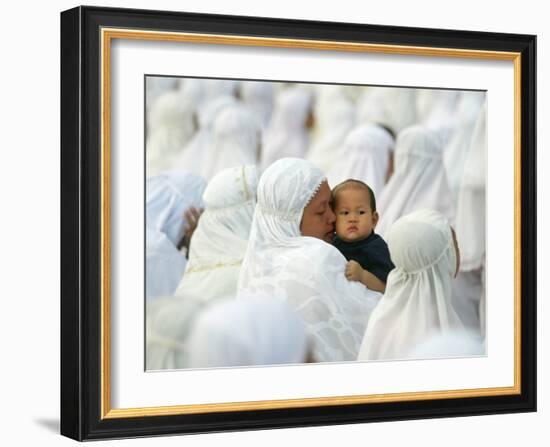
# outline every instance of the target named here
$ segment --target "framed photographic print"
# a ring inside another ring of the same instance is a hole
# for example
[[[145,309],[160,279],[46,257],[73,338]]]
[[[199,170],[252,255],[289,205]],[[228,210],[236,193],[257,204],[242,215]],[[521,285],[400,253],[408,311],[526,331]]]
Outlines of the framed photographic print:
[[[536,36],[171,12],[79,7],[61,13],[61,221],[62,227],[61,434],[80,440],[536,411],[536,118]]]

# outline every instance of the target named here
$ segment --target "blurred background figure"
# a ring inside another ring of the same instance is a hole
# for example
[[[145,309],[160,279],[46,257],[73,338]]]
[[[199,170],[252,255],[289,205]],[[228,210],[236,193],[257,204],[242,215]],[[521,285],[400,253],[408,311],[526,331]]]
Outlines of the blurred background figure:
[[[275,96],[275,88],[273,83],[258,81],[243,81],[240,85],[239,96],[244,104],[251,110],[260,122],[263,131],[265,130],[269,125],[273,111]]]
[[[342,143],[349,132],[353,129],[357,122],[357,116],[355,104],[347,95],[343,87],[336,85],[319,85],[315,88],[316,98],[313,111],[314,125],[312,132],[313,141],[305,157],[324,172],[328,172],[341,157]]]
[[[146,295],[148,300],[160,296],[173,294],[183,274],[186,264],[185,255],[178,252],[178,247],[185,233],[189,228],[189,223],[184,218],[185,212],[192,208],[202,208],[202,196],[206,183],[202,178],[191,174],[183,174],[172,172],[168,172],[149,178],[146,183]]]
[[[383,191],[391,155],[393,151],[394,141],[390,133],[382,127],[372,124],[358,127],[348,134],[344,141],[340,146],[339,157],[326,172],[329,183],[333,187],[348,179],[360,180],[371,187],[376,197]]]
[[[304,324],[287,303],[276,298],[251,296],[237,300],[230,299],[211,306],[198,316],[189,338],[189,366],[196,368],[288,364],[304,363],[308,360],[309,344]]]
[[[154,101],[148,113],[148,119],[146,145],[147,177],[155,175],[162,171],[171,169],[179,153],[192,137],[195,132],[195,105],[191,100],[173,89],[159,95]]]
[[[479,332],[481,336],[485,336],[485,282],[486,232],[486,172],[487,168],[486,153],[487,142],[486,127],[486,109],[484,105],[478,112],[473,135],[465,163],[459,194],[456,226],[458,243],[461,251],[461,266],[454,288],[453,303],[467,328]]]
[[[421,126],[411,126],[400,133],[397,139],[394,158],[394,173],[385,187],[378,203],[380,218],[376,230],[382,237],[386,237],[392,224],[400,217],[416,210],[426,208],[439,211],[452,223],[454,223],[455,212],[442,159],[442,148],[439,137],[433,132]]]
[[[303,158],[306,154],[309,147],[309,130],[313,124],[312,97],[311,89],[297,85],[280,90],[276,97],[274,111],[270,124],[265,133],[260,160],[262,171],[276,160],[286,157],[298,157]]]

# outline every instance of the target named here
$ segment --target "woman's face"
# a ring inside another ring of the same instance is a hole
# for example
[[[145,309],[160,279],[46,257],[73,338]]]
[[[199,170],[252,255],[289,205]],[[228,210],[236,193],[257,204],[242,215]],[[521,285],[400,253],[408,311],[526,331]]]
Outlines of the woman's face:
[[[315,237],[331,244],[333,238],[335,217],[330,204],[331,198],[331,192],[327,182],[324,181],[318,191],[304,210],[300,227],[301,235],[306,236]]]

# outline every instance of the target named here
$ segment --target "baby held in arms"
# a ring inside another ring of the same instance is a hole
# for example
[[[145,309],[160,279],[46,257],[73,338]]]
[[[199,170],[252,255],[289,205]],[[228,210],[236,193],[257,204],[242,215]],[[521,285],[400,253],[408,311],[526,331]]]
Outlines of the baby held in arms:
[[[376,208],[375,196],[371,188],[360,180],[348,179],[335,187],[332,191],[332,204],[336,217],[334,245],[345,257],[348,261],[346,268],[346,276],[348,280],[360,282],[370,289],[375,291],[384,292],[388,274],[394,268],[386,243],[374,230],[379,218]]]

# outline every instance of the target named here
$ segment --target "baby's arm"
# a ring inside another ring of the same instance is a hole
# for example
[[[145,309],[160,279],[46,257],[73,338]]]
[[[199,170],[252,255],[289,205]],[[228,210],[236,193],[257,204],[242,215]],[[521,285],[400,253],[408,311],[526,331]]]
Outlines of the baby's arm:
[[[347,279],[351,281],[356,281],[360,282],[367,287],[372,290],[384,293],[385,289],[385,283],[380,280],[380,279],[370,272],[362,268],[360,264],[352,260],[347,263],[346,268],[345,274]]]

